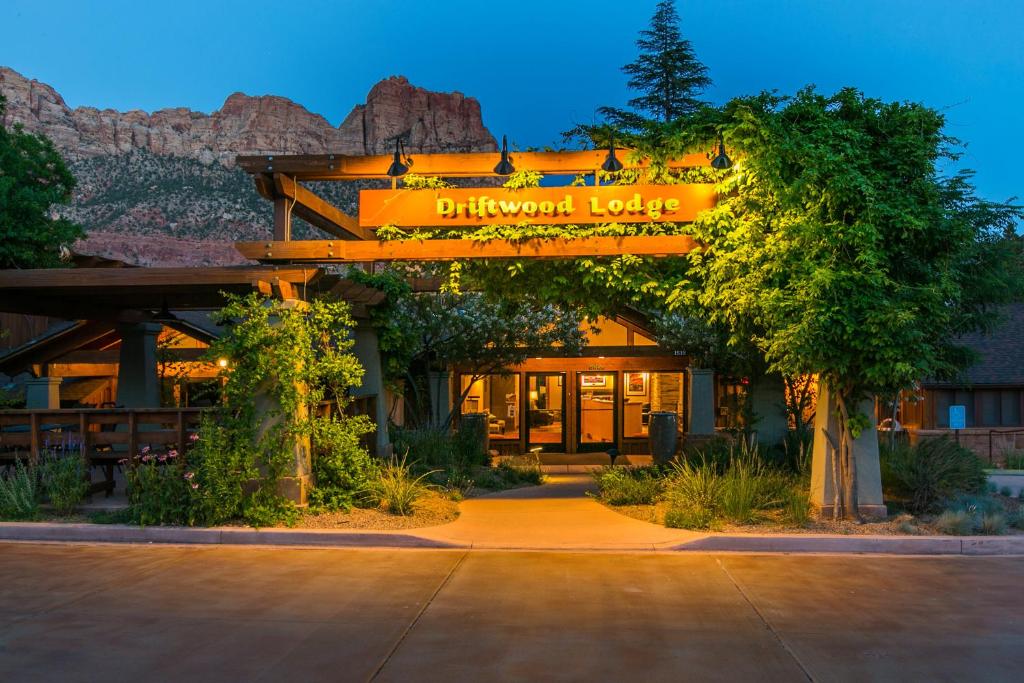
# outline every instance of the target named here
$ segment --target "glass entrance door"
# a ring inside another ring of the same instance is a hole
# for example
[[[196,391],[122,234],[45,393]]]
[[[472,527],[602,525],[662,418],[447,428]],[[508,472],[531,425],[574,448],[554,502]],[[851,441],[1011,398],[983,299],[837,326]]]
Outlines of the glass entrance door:
[[[529,448],[540,446],[546,452],[565,452],[564,416],[565,412],[565,373],[527,373],[526,413],[527,439]]]
[[[616,373],[612,372],[577,373],[577,433],[577,451],[583,452],[606,451],[617,443],[618,419],[618,404],[616,400]]]

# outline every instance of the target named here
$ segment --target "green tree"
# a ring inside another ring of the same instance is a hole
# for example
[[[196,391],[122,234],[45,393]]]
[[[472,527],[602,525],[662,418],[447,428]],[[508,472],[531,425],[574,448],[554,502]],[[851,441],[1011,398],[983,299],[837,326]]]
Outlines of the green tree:
[[[54,267],[60,265],[60,247],[68,245],[85,235],[80,227],[62,218],[55,218],[51,213],[53,207],[68,201],[75,186],[75,180],[58,152],[46,137],[25,132],[20,124],[8,129],[2,123],[6,106],[5,98],[0,95],[0,268]]]
[[[708,112],[685,133],[695,143],[721,132],[739,160],[720,186],[720,204],[697,219],[693,231],[708,247],[692,259],[700,285],[698,299],[712,321],[730,328],[735,344],[754,339],[772,369],[789,377],[816,374],[834,395],[839,428],[832,438],[838,457],[836,513],[854,517],[858,514],[853,440],[868,423],[857,407],[862,399],[911,386],[916,380],[953,376],[973,359],[956,341],[958,335],[994,324],[994,306],[1021,295],[1020,251],[1012,235],[1021,208],[976,197],[967,172],[944,178],[937,169],[940,162],[956,158],[954,141],[943,134],[943,115],[917,103],[885,103],[848,88],[826,97],[809,88],[790,98],[769,94],[735,100],[719,112]]]
[[[651,120],[668,123],[695,112],[706,104],[698,98],[712,83],[706,67],[697,57],[689,40],[682,38],[679,26],[679,19],[674,0],[662,0],[657,6],[649,28],[641,31],[637,44],[639,54],[636,60],[621,69],[629,76],[628,86],[639,94],[628,102],[629,110],[604,106],[598,110],[614,127],[629,131],[642,130],[645,123]]]

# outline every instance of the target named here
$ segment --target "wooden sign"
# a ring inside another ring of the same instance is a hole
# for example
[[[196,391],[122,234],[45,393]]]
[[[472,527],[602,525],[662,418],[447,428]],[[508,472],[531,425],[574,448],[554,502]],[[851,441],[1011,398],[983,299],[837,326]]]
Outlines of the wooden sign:
[[[666,222],[692,222],[699,212],[715,206],[716,196],[712,184],[690,184],[686,185],[655,185],[535,188],[519,190],[492,188],[422,190],[364,190],[360,192],[359,225],[365,227],[392,225],[401,227],[471,227],[488,225],[541,224],[649,223]]]

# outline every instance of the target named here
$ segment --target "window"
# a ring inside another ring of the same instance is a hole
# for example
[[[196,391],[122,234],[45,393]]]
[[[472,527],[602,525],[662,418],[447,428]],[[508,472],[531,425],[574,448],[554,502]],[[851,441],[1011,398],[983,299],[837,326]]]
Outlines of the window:
[[[684,429],[685,403],[686,386],[684,373],[678,372],[624,371],[623,376],[623,437],[628,438],[647,438],[650,412],[672,412],[677,414],[680,431]]]
[[[519,375],[488,375],[470,384],[472,377],[462,374],[460,381],[460,389],[464,392],[469,388],[461,408],[461,413],[488,413],[489,431],[491,440],[518,439],[520,435],[519,396]]]
[[[933,390],[932,394],[934,410],[935,428],[949,428],[949,407],[953,405],[965,405],[967,427],[986,427],[991,428],[1024,426],[1022,420],[1022,390],[999,390],[981,389],[973,390],[958,389],[954,390]]]

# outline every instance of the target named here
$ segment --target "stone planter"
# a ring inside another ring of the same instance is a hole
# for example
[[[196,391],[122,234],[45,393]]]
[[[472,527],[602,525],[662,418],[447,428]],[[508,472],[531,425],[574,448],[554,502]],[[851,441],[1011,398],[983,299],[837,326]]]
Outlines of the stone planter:
[[[486,464],[490,461],[488,457],[489,449],[489,417],[487,413],[465,413],[460,416],[459,430],[461,438],[466,439],[468,443],[473,444],[473,461],[482,464]]]
[[[649,450],[654,462],[658,464],[665,464],[674,458],[678,445],[678,415],[673,412],[651,412],[649,423]]]

